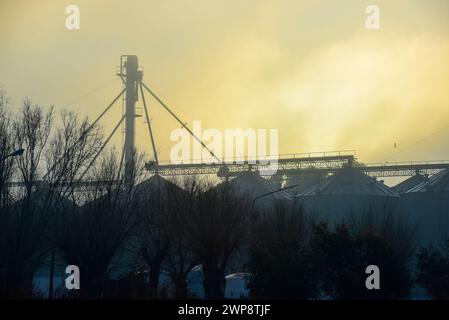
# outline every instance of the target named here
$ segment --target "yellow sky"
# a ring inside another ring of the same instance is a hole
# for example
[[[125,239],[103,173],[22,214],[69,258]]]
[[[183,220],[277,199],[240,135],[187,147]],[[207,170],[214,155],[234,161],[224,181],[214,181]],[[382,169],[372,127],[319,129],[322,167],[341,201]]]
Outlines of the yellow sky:
[[[449,0],[421,1],[417,0],[363,1],[350,0],[332,1],[181,0],[177,1],[59,0],[0,0],[0,84],[12,98],[17,107],[25,96],[37,103],[74,110],[93,119],[120,90],[121,84],[115,75],[121,54],[137,54],[143,67],[145,80],[185,121],[202,120],[204,128],[279,128],[280,153],[354,149],[363,162],[449,159],[449,129],[420,143],[415,143],[449,124]],[[167,159],[172,144],[169,140],[170,131],[179,126],[150,99],[150,106],[161,159]],[[70,4],[79,5],[81,12],[81,30],[71,32],[65,28],[65,7]],[[370,4],[379,5],[381,12],[381,29],[374,31],[365,28],[365,8]],[[137,138],[139,147],[151,153],[143,117],[137,120]],[[118,104],[115,111],[103,121],[106,130],[111,130],[122,113]],[[118,134],[114,142],[119,144],[122,138]]]

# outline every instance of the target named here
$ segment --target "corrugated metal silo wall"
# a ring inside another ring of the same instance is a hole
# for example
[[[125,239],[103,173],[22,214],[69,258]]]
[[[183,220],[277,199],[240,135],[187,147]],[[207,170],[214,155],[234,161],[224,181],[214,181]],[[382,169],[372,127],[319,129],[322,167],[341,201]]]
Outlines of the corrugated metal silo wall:
[[[297,202],[302,205],[306,212],[313,214],[317,219],[321,219],[327,221],[331,224],[339,223],[340,222],[351,215],[361,215],[369,212],[378,213],[385,212],[386,209],[390,209],[394,210],[398,205],[399,199],[398,197],[359,195],[319,195],[315,196],[305,196]]]
[[[314,214],[317,218],[325,220],[332,224],[341,222],[343,218],[351,215],[363,214],[370,211],[374,213],[383,213],[386,209],[395,214],[408,220],[408,222],[417,224],[417,233],[419,245],[426,245],[430,242],[435,242],[441,240],[444,235],[449,236],[449,192],[419,192],[415,193],[404,194],[400,197],[370,196],[360,196],[352,195],[332,196],[328,195],[314,196],[306,196],[297,201],[308,212]]]
[[[399,202],[398,211],[411,219],[417,223],[419,242],[420,245],[426,245],[430,242],[439,242],[445,235],[449,237],[449,192],[417,192],[402,195]]]

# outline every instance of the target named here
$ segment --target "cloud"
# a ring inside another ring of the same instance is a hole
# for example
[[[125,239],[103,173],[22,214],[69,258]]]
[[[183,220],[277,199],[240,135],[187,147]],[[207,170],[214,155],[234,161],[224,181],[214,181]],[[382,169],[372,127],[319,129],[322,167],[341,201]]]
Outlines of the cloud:
[[[392,151],[393,142],[399,140],[405,143],[410,143],[442,126],[449,123],[449,94],[445,84],[449,82],[449,62],[446,58],[449,54],[449,43],[446,38],[425,34],[400,38],[383,34],[378,37],[363,36],[359,34],[343,42],[337,42],[322,48],[302,61],[272,88],[271,101],[276,101],[278,110],[269,120],[282,127],[287,126],[298,135],[288,148],[294,151],[296,141],[301,141],[303,148],[315,149],[356,148],[361,155],[371,160],[380,159]],[[300,120],[301,126],[296,125],[287,119]]]
[[[1,83],[16,102],[27,96],[40,103],[60,108],[84,95],[101,84],[111,82],[120,54],[134,53],[139,55],[146,81],[185,121],[202,120],[205,128],[278,128],[281,153],[320,151],[332,149],[357,149],[362,161],[377,161],[391,154],[394,140],[401,145],[411,144],[448,123],[449,82],[447,1],[378,1],[381,11],[381,30],[375,33],[364,29],[365,3],[358,1],[233,1],[226,2],[196,1],[194,5],[183,1],[172,2],[134,1],[134,14],[122,15],[129,3],[121,1],[96,2],[80,0],[81,16],[81,31],[73,34],[64,29],[64,4],[50,0],[34,2],[4,0],[0,6],[0,32],[4,40],[0,54]],[[168,138],[171,130],[180,126],[149,99],[156,139],[165,159],[171,146]],[[96,116],[119,90],[120,80],[117,85],[109,87],[72,107],[83,115]],[[396,159],[419,157],[422,149],[430,159],[435,155],[449,157],[441,153],[445,142],[443,135],[434,137],[431,144],[419,145]],[[150,151],[146,126],[140,117],[137,121],[137,140],[140,147]],[[106,129],[114,126],[121,112],[120,108],[105,121]],[[119,144],[122,139],[119,135],[114,141]]]

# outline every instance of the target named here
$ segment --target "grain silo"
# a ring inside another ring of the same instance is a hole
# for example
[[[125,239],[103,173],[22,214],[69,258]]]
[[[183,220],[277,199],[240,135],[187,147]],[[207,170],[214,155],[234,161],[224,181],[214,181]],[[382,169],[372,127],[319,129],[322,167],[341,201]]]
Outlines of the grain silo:
[[[307,190],[297,195],[297,203],[303,206],[306,211],[314,214],[318,217],[333,222],[338,222],[344,217],[350,214],[363,214],[369,212],[383,212],[388,208],[393,208],[399,198],[399,194],[381,182],[367,175],[356,167],[346,167],[338,171],[326,179],[322,182],[319,181]]]
[[[261,208],[273,205],[276,201],[290,201],[291,199],[290,195],[285,191],[279,191],[280,188],[273,183],[261,177],[258,173],[249,171],[241,174],[236,177],[230,181],[230,185],[239,193],[250,197],[256,207]]]
[[[427,175],[420,174],[419,172],[416,172],[416,174],[396,185],[392,188],[395,191],[400,194],[405,194],[419,185],[423,185],[422,184],[427,182],[429,179]]]
[[[445,169],[413,187],[403,194],[399,202],[398,210],[417,223],[420,243],[424,245],[429,242],[438,242],[444,235],[449,236],[449,170]]]

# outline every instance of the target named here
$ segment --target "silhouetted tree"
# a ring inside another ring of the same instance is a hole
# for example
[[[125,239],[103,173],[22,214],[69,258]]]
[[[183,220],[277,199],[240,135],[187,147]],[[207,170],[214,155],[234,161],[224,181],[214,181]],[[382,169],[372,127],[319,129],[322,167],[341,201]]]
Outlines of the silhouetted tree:
[[[169,252],[172,241],[170,231],[172,217],[176,215],[176,210],[180,210],[179,205],[180,197],[182,197],[182,190],[175,184],[164,179],[157,174],[138,186],[144,195],[141,203],[143,211],[142,218],[142,223],[137,231],[137,235],[138,239],[134,246],[134,248],[143,259],[149,268],[149,293],[151,298],[156,298],[157,296],[161,271],[161,267]]]
[[[14,172],[13,159],[11,158],[4,158],[13,151],[13,135],[11,131],[11,116],[8,111],[8,109],[10,102],[4,91],[0,88],[0,159],[2,159],[0,162],[0,210],[5,210],[12,200],[12,195],[7,182],[10,182]]]
[[[57,215],[66,210],[72,210],[71,206],[76,206],[79,199],[75,191],[79,189],[76,181],[94,157],[100,148],[102,141],[102,136],[100,131],[97,126],[92,127],[87,119],[80,121],[76,114],[72,112],[61,111],[61,125],[54,130],[45,153],[46,170],[47,172],[43,178],[45,189],[41,187],[39,192],[43,193],[45,190],[45,196],[44,203],[53,208],[49,211],[52,215],[47,226],[47,232],[50,249],[50,260],[49,287],[48,298],[51,299],[53,295],[53,282],[56,259],[57,240],[55,237],[58,219]]]
[[[391,213],[385,213],[374,217],[362,216],[348,224],[342,223],[338,225],[332,230],[323,222],[316,224],[312,233],[311,250],[316,253],[316,266],[321,278],[321,288],[323,295],[337,299],[395,299],[409,297],[412,282],[409,268],[415,245],[415,228],[398,217],[393,217]],[[380,270],[380,290],[367,290],[365,283],[368,276],[365,271],[368,265],[377,265]]]
[[[171,280],[175,298],[181,299],[188,297],[188,287],[187,278],[189,273],[197,263],[190,246],[188,230],[189,220],[192,215],[192,210],[196,210],[197,198],[201,183],[194,178],[176,182],[171,180],[166,180],[157,174],[140,184],[137,188],[141,189],[143,194],[142,204],[143,212],[142,223],[136,231],[137,240],[132,242],[132,250],[140,255],[148,268],[149,288],[149,296],[153,298],[158,297],[159,287],[159,281],[161,274],[167,275]]]
[[[417,271],[417,283],[421,286],[426,289],[427,293],[434,299],[449,299],[449,238],[446,238],[437,249],[431,245],[422,248],[418,254]]]
[[[42,155],[47,145],[53,120],[53,113],[51,108],[47,113],[40,106],[32,104],[29,100],[25,100],[20,113],[11,120],[9,125],[11,129],[8,133],[13,151],[20,148],[25,150],[22,156],[8,160],[9,165],[15,164],[17,176],[23,187],[16,190],[14,202],[2,208],[2,247],[2,252],[0,282],[0,295],[8,297],[29,297],[32,293],[32,281],[34,273],[42,263],[47,250],[46,228],[49,216],[49,208],[39,193],[36,192],[41,167]]]
[[[11,116],[8,112],[9,100],[3,90],[0,90],[0,158],[5,159],[0,161],[0,297],[7,297],[12,289],[8,277],[11,272],[9,265],[10,256],[12,253],[10,247],[10,240],[14,235],[14,229],[12,223],[12,215],[10,207],[13,201],[13,196],[8,184],[10,182],[14,172],[13,158],[4,158],[13,151],[13,144],[11,128]]]
[[[239,195],[227,182],[224,183],[214,188],[203,188],[204,191],[198,193],[196,206],[188,220],[187,229],[191,249],[199,263],[202,264],[204,293],[207,299],[219,299],[224,297],[226,281],[225,280],[225,270],[230,257],[242,243],[247,235],[249,230],[251,209],[251,203],[247,197]]]
[[[59,215],[58,236],[59,248],[67,263],[79,266],[82,282],[80,292],[81,298],[101,298],[115,257],[122,248],[134,229],[140,222],[141,211],[139,207],[140,195],[137,189],[126,181],[135,181],[143,175],[141,162],[137,160],[134,166],[134,171],[130,173],[132,177],[121,175],[121,164],[115,152],[111,151],[102,157],[98,163],[91,170],[88,179],[95,182],[84,193],[86,203],[82,207],[75,206]]]
[[[187,178],[180,182],[183,188],[183,192],[172,193],[172,197],[171,201],[174,209],[170,211],[169,223],[167,229],[171,244],[164,265],[164,272],[170,277],[174,290],[174,297],[177,299],[184,299],[188,298],[188,275],[193,268],[198,264],[198,261],[193,253],[189,244],[189,237],[187,225],[189,224],[189,220],[195,207],[198,194],[201,190],[201,182],[195,177]]]
[[[9,101],[4,92],[0,90],[0,147],[2,156],[20,148],[24,149],[23,156],[6,159],[0,163],[0,295],[11,297],[31,297],[33,273],[45,263],[49,250],[54,254],[53,236],[55,216],[70,202],[63,196],[67,191],[73,189],[73,181],[77,173],[92,157],[95,149],[101,139],[98,129],[87,130],[89,125],[86,119],[81,124],[74,113],[61,112],[62,125],[53,131],[53,108],[46,111],[41,106],[32,104],[30,100],[25,100],[19,113],[15,117],[8,113]],[[14,192],[9,184],[13,180],[19,183],[13,186]]]
[[[270,298],[275,299],[296,298],[303,299],[316,297],[318,288],[310,251],[308,245],[312,223],[311,217],[305,215],[301,207],[283,203],[278,203],[272,208],[264,211],[255,223],[250,244],[248,270],[251,275],[248,287],[252,298]]]

